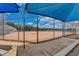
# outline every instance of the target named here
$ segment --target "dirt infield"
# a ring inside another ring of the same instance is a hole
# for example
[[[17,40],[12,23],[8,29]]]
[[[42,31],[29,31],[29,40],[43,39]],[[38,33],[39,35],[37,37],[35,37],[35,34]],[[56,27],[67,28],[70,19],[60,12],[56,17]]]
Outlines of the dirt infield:
[[[54,36],[54,32],[52,31],[40,31],[39,34],[39,41],[42,41],[51,39],[61,36],[62,36],[62,32],[60,31],[56,31],[55,33],[55,37]],[[33,42],[37,42],[37,32],[33,31],[28,31],[30,32],[25,32],[25,40],[28,41]],[[4,36],[4,39],[7,40],[11,40],[18,41],[18,32],[13,32],[15,33],[11,33]],[[19,41],[23,41],[23,32],[19,32]],[[0,36],[1,40],[2,38],[2,36]]]
[[[39,31],[39,35],[38,39],[39,37],[39,42],[52,39],[55,38],[62,36],[62,31],[55,31],[55,35],[54,36],[54,31]],[[30,32],[25,32],[25,40],[31,42],[37,42],[37,32],[35,31],[28,31]],[[12,33],[5,35],[4,38],[5,40],[18,41],[18,32],[12,32]],[[19,41],[23,41],[23,32],[19,32]],[[2,36],[0,36],[0,39],[2,39]]]
[[[60,38],[56,40],[53,39],[54,38],[54,32],[52,31],[40,31],[39,34],[39,41],[43,41],[52,39],[52,40],[53,41],[44,42],[46,43],[36,44],[28,44],[30,43],[26,42],[26,48],[24,52],[23,52],[22,48],[23,50],[23,43],[21,42],[15,42],[13,41],[18,41],[18,32],[14,32],[6,35],[4,36],[4,40],[0,40],[0,45],[3,45],[1,46],[5,45],[18,46],[19,46],[18,49],[16,49],[15,53],[16,51],[17,55],[53,55],[66,47],[76,41],[74,40],[72,40],[68,38],[67,39],[62,37],[63,38]],[[25,32],[26,35],[25,36],[26,41],[35,42],[37,42],[37,36],[36,32],[32,31],[28,31],[30,32]],[[55,38],[58,37],[62,36],[62,32],[60,31],[55,31]],[[23,32],[20,32],[19,35],[19,41],[23,41]],[[2,36],[0,36],[0,39],[2,39]]]

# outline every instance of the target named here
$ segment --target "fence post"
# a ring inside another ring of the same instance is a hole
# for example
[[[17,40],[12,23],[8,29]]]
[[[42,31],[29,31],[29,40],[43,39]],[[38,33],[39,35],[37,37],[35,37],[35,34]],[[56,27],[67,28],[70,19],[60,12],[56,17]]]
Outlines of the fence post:
[[[65,36],[65,22],[62,22],[62,36]]]
[[[2,39],[4,40],[4,14],[2,14],[2,18],[3,16],[2,21],[2,33],[3,31],[2,35]]]
[[[54,22],[53,26],[54,30],[53,28],[53,36],[55,40],[55,20],[53,20],[53,24]]]
[[[39,23],[38,25],[39,21],[39,18],[37,16],[37,28],[36,26],[37,30],[37,45],[39,42]]]

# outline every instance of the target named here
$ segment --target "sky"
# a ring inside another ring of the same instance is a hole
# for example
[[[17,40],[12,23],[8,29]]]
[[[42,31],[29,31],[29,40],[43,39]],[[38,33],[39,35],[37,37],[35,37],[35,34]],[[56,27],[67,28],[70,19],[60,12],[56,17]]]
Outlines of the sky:
[[[56,28],[62,28],[62,22],[56,19],[48,17],[38,15],[28,13],[23,14],[25,15],[25,17],[25,21],[26,19],[25,23],[28,24],[35,26],[36,26],[37,18],[37,16],[39,16],[40,21],[39,22],[39,27],[44,28],[53,28],[54,26],[52,25],[56,24],[55,27]],[[21,12],[17,13],[8,13],[4,14],[5,22],[12,22],[16,24],[18,24],[18,22],[19,20],[19,24],[23,25],[21,24],[23,24],[23,20],[24,18],[22,17],[23,15],[22,16],[23,4],[21,3],[17,4],[21,7],[19,10]],[[2,14],[0,14],[0,18],[2,17]],[[55,23],[52,21],[55,20]],[[2,19],[0,19],[0,20],[1,20]]]
[[[56,20],[56,19],[48,17],[43,16],[39,16],[39,20],[40,18],[39,23],[39,27],[42,28],[54,28],[54,24],[55,24],[55,27],[56,28],[62,28],[62,22],[60,20]],[[22,26],[23,22],[23,17],[20,16],[22,15],[17,13],[13,13],[11,14],[6,14],[6,15],[5,19],[6,18],[5,22],[12,22],[16,24],[18,24],[18,22],[19,20],[19,24],[21,24]],[[25,19],[25,23],[31,25],[35,26],[36,28],[37,19],[37,15],[30,14],[26,14]],[[55,19],[55,23],[54,22],[54,21]]]
[[[52,21],[55,19],[43,16],[42,16],[37,15],[33,14],[28,13],[30,14],[26,13],[24,14],[25,16],[25,21],[26,19],[25,23],[28,24],[35,26],[36,26],[37,18],[37,16],[39,16],[40,21],[39,22],[39,27],[44,28],[53,28],[54,26],[53,27],[54,22]],[[8,13],[4,14],[5,18],[5,22],[12,22],[16,24],[18,24],[18,20],[20,25],[21,24],[22,26],[23,22],[23,19],[21,10],[22,12],[23,8],[23,4],[21,3],[17,4],[21,7],[19,10],[21,12],[17,13]],[[58,28],[62,28],[62,23],[58,20],[55,21],[56,26],[54,27]]]
[[[40,18],[39,23],[39,27],[44,28],[53,28],[54,26],[53,27],[54,23],[53,20],[55,20],[55,25],[56,23],[55,27],[58,28],[62,28],[62,22],[58,20],[56,20],[52,18],[41,16],[39,16],[39,20]],[[22,26],[23,22],[23,17],[21,17],[21,14],[16,13],[12,14],[14,13],[10,14],[6,14],[6,18],[5,16],[6,20],[4,21],[8,22],[12,22],[16,24],[18,24],[18,22],[19,20],[19,24],[21,24]],[[25,19],[26,20],[25,23],[28,24],[35,26],[36,26],[37,19],[37,15],[30,14],[26,14]]]

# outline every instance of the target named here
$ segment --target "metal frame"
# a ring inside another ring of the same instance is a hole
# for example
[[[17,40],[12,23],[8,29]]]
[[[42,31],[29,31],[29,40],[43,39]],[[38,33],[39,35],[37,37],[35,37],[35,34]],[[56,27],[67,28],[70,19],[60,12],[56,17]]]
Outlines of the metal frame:
[[[36,24],[37,22],[37,28],[36,26],[37,32],[37,45],[39,42],[39,18],[37,16],[37,20]]]
[[[36,26],[37,24],[36,30],[37,28],[37,45],[39,42],[39,18],[37,16],[37,23]],[[65,22],[62,22],[62,36],[65,36]],[[24,38],[23,36],[23,43],[25,49],[25,29],[24,31],[25,27],[23,30],[23,34]],[[23,28],[25,25],[25,17],[23,17]],[[25,8],[27,11],[27,8],[28,4],[26,5],[25,6],[23,14],[25,13]],[[37,13],[29,12],[28,10],[28,13],[37,14],[39,13]],[[55,36],[55,30],[54,30],[53,34],[54,32],[54,38]],[[55,28],[55,24],[54,23],[54,28]],[[44,15],[42,16],[46,16],[48,15]],[[41,15],[40,13],[39,15]],[[71,32],[71,30],[69,31]],[[50,16],[49,15],[49,17],[50,17]],[[57,18],[56,17],[56,19],[57,19]],[[55,23],[55,20],[54,21]],[[70,34],[71,34],[72,33],[70,33]]]
[[[69,26],[69,35],[71,35],[70,30],[70,23]]]
[[[2,13],[2,18],[3,16],[2,21],[2,33],[3,31],[2,35],[2,39],[4,40],[4,15]]]
[[[62,22],[62,36],[65,36],[65,22]]]
[[[53,20],[54,25],[53,26],[54,30],[53,31],[53,36],[55,40],[55,20]]]
[[[66,26],[67,28],[67,35],[69,35],[69,27],[68,22]]]
[[[67,26],[68,28],[68,32],[67,32],[69,36],[70,34],[70,25],[69,22]]]
[[[69,24],[70,32],[69,30],[71,36],[71,26]]]
[[[25,9],[26,5],[24,5],[22,13],[23,21],[23,47],[25,50],[25,15],[24,14],[26,13]]]
[[[69,30],[68,29],[68,23],[64,23],[66,24],[66,35],[70,35],[68,33]]]
[[[76,25],[75,27],[75,36],[76,34]]]
[[[25,50],[25,18],[23,16],[23,47]]]
[[[18,43],[20,38],[19,37],[19,26],[18,29]],[[19,18],[18,20],[18,25],[19,23]]]
[[[72,35],[72,28],[70,24],[71,31],[70,29],[70,35]]]

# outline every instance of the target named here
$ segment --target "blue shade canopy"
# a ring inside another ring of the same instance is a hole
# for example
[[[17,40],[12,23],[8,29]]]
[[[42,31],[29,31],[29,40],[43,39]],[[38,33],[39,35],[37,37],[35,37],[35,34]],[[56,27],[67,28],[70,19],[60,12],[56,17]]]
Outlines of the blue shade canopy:
[[[15,3],[0,3],[0,13],[7,13],[14,12],[18,12],[19,11],[18,8],[19,8],[17,4]]]
[[[54,18],[62,21],[65,22],[78,21],[79,19],[79,4],[77,3],[28,3],[30,4],[26,4],[26,8],[25,8],[28,13],[33,13],[34,14],[41,15]]]

